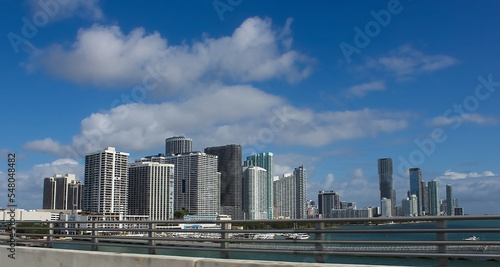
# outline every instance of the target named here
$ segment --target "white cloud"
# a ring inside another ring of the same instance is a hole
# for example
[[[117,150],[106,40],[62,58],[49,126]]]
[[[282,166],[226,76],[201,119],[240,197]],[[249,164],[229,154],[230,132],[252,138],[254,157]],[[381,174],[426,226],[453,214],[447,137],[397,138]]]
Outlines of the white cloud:
[[[60,20],[70,18],[76,16],[88,19],[97,20],[102,19],[104,16],[99,4],[100,0],[27,0],[32,10],[33,14],[43,13],[52,20]]]
[[[426,124],[429,126],[433,126],[437,127],[444,126],[448,126],[453,124],[458,125],[462,123],[468,123],[481,125],[485,125],[498,124],[498,119],[492,117],[488,117],[475,113],[465,113],[460,115],[448,117],[444,116],[439,116],[427,121]]]
[[[324,186],[325,188],[329,188],[333,185],[335,178],[334,180],[334,175],[331,173],[329,173],[326,178],[325,181]]]
[[[108,111],[93,114],[82,121],[80,134],[74,136],[72,145],[62,145],[50,138],[28,142],[24,149],[50,153],[55,155],[74,158],[112,145],[124,151],[142,151],[163,147],[164,138],[175,135],[184,134],[196,140],[195,146],[203,147],[231,143],[240,143],[247,153],[265,151],[266,144],[275,144],[284,146],[297,145],[307,147],[318,147],[342,140],[358,139],[401,130],[407,127],[407,114],[403,114],[367,109],[348,111],[326,112],[316,112],[311,110],[294,108],[280,97],[271,95],[249,86],[213,87],[183,102],[167,102],[160,104],[152,104],[136,103],[119,106]]]
[[[23,148],[32,151],[37,151],[59,156],[64,156],[68,154],[69,147],[65,146],[62,145],[50,138],[46,138],[42,140],[39,140],[31,141],[25,144]]]
[[[173,92],[180,89],[189,89],[217,81],[231,81],[238,82],[261,81],[273,78],[283,78],[290,82],[299,81],[310,75],[312,60],[296,51],[290,49],[290,19],[283,30],[274,30],[270,19],[254,17],[246,20],[229,36],[217,38],[209,38],[204,36],[202,40],[190,44],[172,45],[157,32],[148,34],[143,28],[137,28],[126,34],[117,26],[108,26],[94,25],[88,29],[80,29],[75,42],[69,47],[55,44],[34,54],[28,68],[33,69],[42,67],[47,71],[61,78],[84,84],[91,84],[104,87],[141,86],[145,80],[162,91]],[[287,46],[280,43],[287,39]]]
[[[363,97],[369,93],[369,92],[376,91],[382,91],[386,89],[386,87],[384,81],[372,81],[374,82],[362,83],[364,84],[355,85],[347,89],[346,92],[347,96],[358,97]]]
[[[486,177],[499,176],[490,171],[486,171],[482,173],[472,172],[466,173],[462,173],[456,172],[449,170],[448,170],[441,176],[437,178],[441,179],[445,179],[454,180],[472,178],[477,178]]]
[[[415,49],[410,45],[406,44],[390,52],[387,56],[383,56],[375,59],[373,58],[368,59],[366,63],[362,68],[364,70],[373,68],[388,72],[394,75],[399,79],[408,79],[413,77],[416,75],[424,73],[432,72],[458,64],[458,60],[450,56],[441,54],[433,55],[427,55],[422,52]]]

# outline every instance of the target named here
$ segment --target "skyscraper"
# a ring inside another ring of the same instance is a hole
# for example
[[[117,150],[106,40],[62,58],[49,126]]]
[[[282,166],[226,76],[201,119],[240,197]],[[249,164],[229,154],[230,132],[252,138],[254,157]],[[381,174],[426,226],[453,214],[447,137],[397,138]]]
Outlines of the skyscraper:
[[[318,206],[319,214],[321,214],[323,218],[332,218],[332,210],[335,209],[340,209],[340,197],[336,192],[329,190],[331,191],[319,191],[318,196]]]
[[[274,202],[277,208],[279,214],[274,214],[275,217],[281,217],[293,219],[302,219],[306,218],[306,186],[307,174],[306,169],[302,166],[295,168],[293,174],[286,176],[284,176],[274,182]]]
[[[422,206],[422,215],[427,215],[429,211],[428,192],[428,187],[427,183],[424,182],[426,181],[422,181],[421,184],[421,189],[422,189],[421,193],[422,201],[421,200]]]
[[[217,156],[199,152],[191,152],[189,153],[178,154],[169,156],[165,156],[162,163],[167,163],[174,164],[174,210],[184,210],[199,216],[212,216],[220,214],[220,174],[217,170]]]
[[[253,220],[268,219],[268,215],[267,190],[267,172],[264,168],[253,166],[243,167],[243,173],[242,177],[244,189],[242,195],[243,201],[242,206],[244,215],[244,219]]]
[[[428,182],[428,193],[429,211],[429,215],[434,216],[440,215],[440,207],[439,196],[438,183],[437,179],[432,181]]]
[[[454,211],[455,205],[453,197],[453,190],[452,186],[448,184],[447,186],[446,184],[446,213],[449,217],[450,216],[454,215]]]
[[[85,155],[85,178],[83,200],[83,207],[84,211],[98,214],[109,215],[127,214],[127,198],[128,176],[127,172],[129,153],[117,152],[114,147],[107,147],[104,150]]]
[[[215,147],[209,147],[205,148],[205,153],[218,156],[218,170],[221,174],[221,186],[220,201],[222,212],[222,214],[231,215],[231,218],[235,220],[239,220],[243,219],[242,204],[242,149],[241,145],[232,144],[230,145]]]
[[[192,139],[184,137],[185,136],[174,136],[176,137],[171,137],[166,139],[165,142],[165,153],[168,157],[168,155],[172,155],[191,152],[192,150]]]
[[[253,166],[257,166],[266,169],[267,173],[267,192],[266,192],[268,204],[268,219],[271,220],[273,219],[273,189],[273,153],[269,152],[261,153],[252,155],[247,157],[247,159],[244,163],[245,167]]]
[[[391,199],[388,199],[384,197],[381,200],[381,217],[392,217],[392,206],[393,206],[391,202],[392,202]]]
[[[395,214],[395,192],[393,188],[393,163],[391,158],[382,158],[378,160],[378,169],[379,179],[380,199],[385,198],[391,200],[392,209],[390,214]]]
[[[307,218],[307,212],[306,214],[307,208],[307,172],[303,165],[299,166],[299,167],[295,168],[293,174],[295,178],[296,188],[295,204],[296,208],[296,212],[295,219],[303,219]]]
[[[128,186],[129,190],[128,197],[128,215],[148,215],[150,220],[172,220],[174,211],[174,164],[163,164],[156,162],[136,162],[129,165],[129,169]]]
[[[43,209],[55,209],[55,205],[56,191],[56,182],[53,177],[48,177],[44,179],[43,200]]]
[[[74,174],[70,174],[62,175],[56,174],[52,177],[48,177],[44,179],[43,202],[43,209],[79,210],[82,208],[82,183],[76,179]]]
[[[414,194],[417,198],[417,212],[418,216],[422,216],[422,205],[423,201],[422,196],[422,187],[421,189],[422,176],[421,169],[419,168],[410,168],[409,170],[410,184],[410,196]]]

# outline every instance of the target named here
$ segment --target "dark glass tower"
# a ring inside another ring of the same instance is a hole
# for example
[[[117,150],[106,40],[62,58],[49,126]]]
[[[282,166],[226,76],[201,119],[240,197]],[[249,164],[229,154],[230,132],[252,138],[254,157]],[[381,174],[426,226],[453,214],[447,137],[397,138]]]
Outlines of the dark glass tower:
[[[393,187],[393,163],[391,158],[382,158],[378,160],[378,167],[379,181],[380,195],[380,199],[384,198],[391,199],[392,214],[395,214],[395,193]]]
[[[331,218],[332,216],[332,209],[340,209],[340,197],[336,192],[332,191],[319,191],[318,196],[318,206],[319,214],[321,214],[323,218]]]
[[[422,190],[421,186],[422,180],[422,176],[421,169],[419,168],[410,168],[409,170],[410,184],[410,196],[414,194],[415,195],[417,196],[417,200],[418,216],[422,216],[423,208]]]
[[[223,214],[231,215],[231,218],[235,220],[239,220],[243,219],[242,201],[242,149],[241,145],[231,144],[230,145],[215,147],[208,147],[203,151],[208,154],[215,155],[218,157],[218,170],[221,174],[221,181],[220,202]]]

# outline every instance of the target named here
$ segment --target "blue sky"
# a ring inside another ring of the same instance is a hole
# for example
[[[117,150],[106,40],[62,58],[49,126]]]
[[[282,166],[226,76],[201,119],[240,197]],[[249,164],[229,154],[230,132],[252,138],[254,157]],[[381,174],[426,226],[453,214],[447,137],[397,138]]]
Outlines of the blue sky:
[[[356,201],[360,207],[379,205],[377,158],[390,157],[394,160],[394,183],[399,203],[409,188],[408,167],[420,167],[425,181],[439,179],[441,198],[445,198],[444,185],[451,184],[461,206],[470,214],[499,213],[500,167],[499,136],[500,42],[500,4],[496,1],[319,1],[314,3],[302,1],[195,1],[1,0],[0,83],[2,89],[0,153],[6,167],[0,169],[2,180],[6,181],[8,152],[17,154],[17,201],[21,208],[41,209],[43,178],[55,174],[74,173],[83,180],[83,155],[110,146],[131,153],[131,160],[164,151],[164,138],[176,135],[192,137],[196,151],[212,146],[236,143],[243,145],[244,157],[254,152],[274,152],[276,176],[290,171],[303,163],[308,171],[308,199],[317,200],[317,190],[336,190],[344,201]],[[0,192],[0,206],[7,206],[7,184]]]

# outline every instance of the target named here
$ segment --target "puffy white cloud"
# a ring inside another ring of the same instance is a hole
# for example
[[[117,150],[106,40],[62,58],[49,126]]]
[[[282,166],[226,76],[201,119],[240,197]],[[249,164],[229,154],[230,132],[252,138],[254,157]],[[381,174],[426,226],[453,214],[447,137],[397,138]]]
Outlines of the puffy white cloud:
[[[206,89],[203,93],[182,102],[167,102],[159,104],[136,103],[119,106],[108,111],[93,114],[82,121],[80,133],[74,136],[71,146],[61,145],[51,139],[38,140],[29,142],[24,147],[29,150],[44,151],[56,155],[75,158],[108,146],[115,146],[124,151],[143,151],[155,148],[161,148],[166,137],[183,134],[193,138],[201,147],[232,143],[241,143],[246,154],[265,151],[266,144],[275,144],[285,146],[296,145],[308,147],[319,147],[337,141],[370,137],[407,128],[407,114],[394,113],[368,109],[332,112],[316,112],[311,110],[294,108],[280,97],[269,94],[249,86],[232,86]]]
[[[386,89],[385,82],[383,81],[372,81],[374,82],[370,82],[352,86],[346,90],[346,92],[347,96],[356,97],[363,97],[369,93],[369,92],[376,91],[382,91]]]
[[[64,157],[64,156],[68,155],[68,150],[69,152],[70,148],[71,147],[62,145],[58,142],[50,138],[44,138],[46,139],[31,141],[26,143],[23,148],[32,151],[36,151]]]
[[[399,47],[388,54],[388,55],[377,58],[369,58],[366,63],[361,69],[363,70],[370,69],[378,69],[393,74],[399,79],[409,79],[419,74],[437,71],[457,64],[458,60],[450,56],[441,54],[435,55],[427,55],[422,52],[414,49],[411,45],[407,44]]]
[[[140,86],[148,83],[159,91],[172,92],[181,89],[188,89],[216,81],[233,81],[237,82],[260,81],[276,78],[283,78],[290,82],[299,81],[310,75],[312,60],[296,51],[290,49],[290,19],[283,30],[274,30],[270,19],[254,17],[246,20],[229,36],[214,38],[204,36],[202,40],[190,44],[172,45],[157,32],[148,33],[142,28],[137,28],[126,34],[117,26],[94,25],[87,29],[80,29],[75,42],[69,47],[55,44],[34,54],[28,68],[42,68],[56,76],[80,83],[107,87],[128,86]],[[286,40],[286,45],[280,43]]]
[[[52,20],[60,20],[70,18],[76,16],[88,19],[97,20],[102,19],[104,16],[99,4],[100,0],[28,0],[30,6],[34,14],[38,12],[45,13]]]
[[[488,117],[475,113],[465,113],[463,114],[449,117],[443,116],[439,116],[427,121],[426,124],[429,126],[434,126],[436,127],[454,125],[459,125],[462,123],[468,123],[472,124],[485,125],[498,124],[498,119],[492,117]]]

